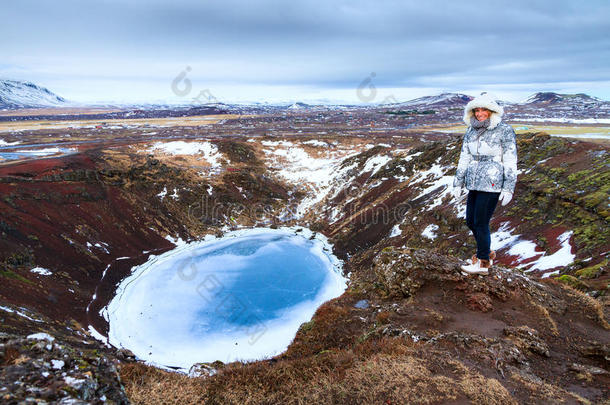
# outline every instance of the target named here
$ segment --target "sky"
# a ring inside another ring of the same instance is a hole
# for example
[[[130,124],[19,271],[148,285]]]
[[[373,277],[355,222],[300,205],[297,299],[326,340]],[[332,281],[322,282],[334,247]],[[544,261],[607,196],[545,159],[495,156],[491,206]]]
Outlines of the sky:
[[[399,0],[353,1],[325,0],[249,0],[95,0],[87,1],[3,0],[2,6],[0,78],[29,81],[43,86],[64,98],[83,103],[206,103],[291,102],[369,104],[402,101],[443,92],[456,92],[474,95],[486,90],[506,101],[521,101],[536,92],[585,93],[610,101],[610,0],[423,1]]]

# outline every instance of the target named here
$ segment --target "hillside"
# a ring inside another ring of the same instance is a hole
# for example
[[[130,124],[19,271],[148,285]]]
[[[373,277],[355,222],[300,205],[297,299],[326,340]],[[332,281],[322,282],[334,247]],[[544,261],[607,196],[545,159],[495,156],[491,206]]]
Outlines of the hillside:
[[[461,137],[408,134],[397,136],[314,134],[295,136],[235,135],[245,119],[226,120],[209,131],[227,130],[227,135],[201,136],[201,130],[184,130],[178,142],[172,128],[145,135],[151,129],[117,128],[99,142],[78,144],[78,154],[0,165],[0,187],[2,191],[0,315],[3,319],[2,379],[8,400],[23,398],[27,389],[50,401],[67,396],[114,399],[120,403],[126,395],[116,384],[120,375],[128,397],[136,403],[158,403],[161,399],[180,402],[261,403],[272,399],[290,401],[370,402],[371,398],[397,402],[402,398],[507,403],[551,399],[570,403],[596,401],[608,396],[608,210],[609,158],[607,146],[535,133],[518,135],[519,179],[513,203],[497,209],[491,224],[499,265],[489,277],[464,277],[459,271],[459,261],[471,255],[475,245],[464,223],[464,202],[454,201],[446,188],[454,175]],[[287,352],[266,362],[199,365],[191,374],[211,377],[194,380],[138,363],[128,351],[119,351],[104,344],[108,325],[100,312],[112,297],[116,284],[152,255],[171,250],[178,238],[189,241],[240,227],[304,226],[328,236],[351,281],[346,293],[319,308],[312,321],[303,325]],[[19,136],[22,141],[49,135],[32,131]],[[73,130],[73,137],[84,136],[94,130]],[[250,120],[257,129],[267,122],[259,118]],[[52,373],[56,364],[67,376]]]
[[[37,85],[33,83],[13,80],[0,79],[0,109],[13,109],[37,107],[62,106],[68,104],[65,99],[53,93],[46,88]]]
[[[610,102],[581,93],[575,94],[562,94],[551,92],[540,92],[532,95],[522,102],[511,104],[510,108],[512,117],[516,120],[532,120],[553,118],[558,121],[585,120],[592,122],[597,119],[603,119],[608,120],[610,117]]]

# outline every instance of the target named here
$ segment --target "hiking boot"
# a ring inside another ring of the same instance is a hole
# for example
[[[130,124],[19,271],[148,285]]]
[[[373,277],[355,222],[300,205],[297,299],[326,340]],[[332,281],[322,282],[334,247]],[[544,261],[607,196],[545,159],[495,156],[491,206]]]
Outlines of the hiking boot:
[[[490,265],[493,265],[493,261],[495,260],[496,256],[496,252],[492,250],[491,252],[490,250],[489,259]],[[471,264],[474,264],[479,260],[474,253],[470,260]]]
[[[485,270],[486,274],[489,269],[490,269],[492,265],[492,261],[490,260],[479,259],[480,268],[481,270]]]
[[[476,262],[468,265],[464,265],[460,266],[463,273],[468,274],[474,274],[487,275],[488,271],[491,266],[490,260],[478,259]]]

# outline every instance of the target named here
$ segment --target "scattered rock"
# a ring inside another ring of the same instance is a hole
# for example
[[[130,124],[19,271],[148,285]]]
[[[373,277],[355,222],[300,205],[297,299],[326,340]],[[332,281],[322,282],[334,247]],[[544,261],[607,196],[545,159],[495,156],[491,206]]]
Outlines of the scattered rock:
[[[468,308],[474,311],[478,311],[487,312],[493,308],[491,298],[487,294],[481,293],[472,293],[467,296],[467,304]]]
[[[195,363],[189,370],[188,376],[193,377],[206,377],[213,376],[218,371],[209,363]]]
[[[135,361],[136,359],[136,355],[131,351],[125,348],[122,348],[117,351],[117,356],[120,360],[127,361]]]
[[[597,358],[601,358],[610,363],[610,344],[604,344],[597,342],[592,342],[585,346],[581,346],[579,349],[582,355],[589,357]]]
[[[570,366],[570,370],[578,372],[587,373],[594,375],[605,375],[610,374],[607,370],[598,367],[580,364],[576,363],[572,363]]]
[[[60,341],[58,337],[54,337],[41,333],[27,336],[8,334],[0,335],[0,350],[2,362],[0,368],[0,402],[8,404],[43,404],[47,403],[66,404],[128,404],[129,402],[121,384],[116,365],[116,360],[103,352],[103,348],[92,342],[84,350]],[[36,344],[32,340],[40,340]]]
[[[550,358],[550,354],[548,346],[539,336],[537,331],[527,326],[512,327],[508,327],[504,328],[503,333],[514,341],[517,346],[518,347],[523,350],[527,350]]]
[[[368,300],[359,300],[354,306],[355,308],[364,309],[368,308],[369,306]]]

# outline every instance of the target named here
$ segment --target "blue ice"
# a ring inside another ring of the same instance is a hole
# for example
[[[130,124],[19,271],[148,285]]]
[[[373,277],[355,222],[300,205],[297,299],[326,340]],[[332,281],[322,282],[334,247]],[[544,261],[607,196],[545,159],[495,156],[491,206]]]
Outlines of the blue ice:
[[[340,274],[340,261],[330,253],[328,242],[321,236],[310,239],[311,233],[297,234],[288,228],[278,230],[262,229],[244,230],[216,240],[186,244],[136,267],[132,275],[122,282],[107,309],[110,343],[130,349],[140,358],[159,365],[188,368],[192,363],[219,360],[223,361],[252,360],[269,357],[284,351],[292,340],[301,323],[307,322],[321,303],[340,295],[346,289],[346,281]]]

